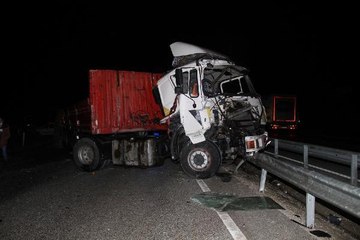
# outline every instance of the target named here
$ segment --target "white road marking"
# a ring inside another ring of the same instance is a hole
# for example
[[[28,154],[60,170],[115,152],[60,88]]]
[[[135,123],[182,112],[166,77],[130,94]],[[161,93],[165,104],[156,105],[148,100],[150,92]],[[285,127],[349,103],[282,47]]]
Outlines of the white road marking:
[[[247,239],[240,229],[238,227],[231,217],[229,215],[227,212],[221,212],[214,209],[213,209],[218,215],[223,222],[229,232],[232,236],[234,240],[247,240]],[[203,192],[210,192],[211,190],[203,180],[197,179],[197,182]]]
[[[198,184],[203,192],[209,192],[211,191],[209,187],[207,185],[203,180],[198,179],[196,180]]]

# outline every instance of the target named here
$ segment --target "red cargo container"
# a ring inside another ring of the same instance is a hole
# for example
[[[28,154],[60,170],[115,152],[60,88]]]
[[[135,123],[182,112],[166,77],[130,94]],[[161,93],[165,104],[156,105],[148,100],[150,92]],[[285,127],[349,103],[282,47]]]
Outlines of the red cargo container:
[[[91,70],[89,75],[90,87],[91,123],[91,130],[93,134],[105,134],[140,131],[148,131],[167,130],[166,124],[160,124],[160,119],[164,117],[159,105],[157,105],[152,94],[152,89],[162,74],[158,74],[143,72],[121,71],[111,70]]]
[[[67,124],[76,128],[81,133],[104,134],[143,131],[151,131],[166,130],[168,125],[158,123],[163,116],[160,106],[156,104],[151,90],[161,76],[161,74],[154,73],[110,70],[89,70],[89,98],[74,105],[68,108],[66,112]]]

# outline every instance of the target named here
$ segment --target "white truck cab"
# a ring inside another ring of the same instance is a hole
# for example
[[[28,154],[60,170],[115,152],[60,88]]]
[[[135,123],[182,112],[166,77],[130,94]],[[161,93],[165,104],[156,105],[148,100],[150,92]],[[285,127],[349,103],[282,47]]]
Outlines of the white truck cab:
[[[248,71],[244,67],[238,66],[227,57],[221,54],[193,45],[181,42],[174,42],[170,47],[174,57],[173,64],[174,69],[170,71],[160,79],[154,92],[166,117],[161,121],[169,123],[169,131],[171,155],[174,161],[179,161],[185,173],[192,177],[199,178],[209,178],[215,174],[223,161],[234,160],[239,158],[246,159],[253,157],[255,153],[264,149],[268,143],[268,135],[265,130],[266,120],[266,113],[259,94],[257,94],[248,75]]]

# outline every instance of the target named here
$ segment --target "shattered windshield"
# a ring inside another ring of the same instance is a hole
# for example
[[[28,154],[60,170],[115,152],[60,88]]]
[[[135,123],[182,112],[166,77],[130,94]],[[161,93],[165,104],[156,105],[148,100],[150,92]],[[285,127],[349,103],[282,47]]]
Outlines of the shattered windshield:
[[[246,74],[246,69],[238,66],[217,66],[212,68],[206,68],[204,74],[204,78],[202,82],[204,94],[207,96],[215,96],[220,94],[225,95],[252,95],[256,94],[256,93],[249,78]]]
[[[228,80],[222,81],[220,84],[220,89],[222,94],[227,95],[235,95],[246,94],[250,93],[249,87],[248,86],[244,77],[240,77]]]

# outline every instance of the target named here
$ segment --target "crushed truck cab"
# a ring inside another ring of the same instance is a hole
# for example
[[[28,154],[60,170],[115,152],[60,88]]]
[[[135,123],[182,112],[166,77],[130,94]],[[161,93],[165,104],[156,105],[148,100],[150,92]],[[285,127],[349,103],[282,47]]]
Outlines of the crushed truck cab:
[[[187,174],[196,178],[207,178],[213,176],[224,161],[233,161],[240,158],[245,159],[251,158],[259,151],[263,150],[268,145],[268,135],[265,130],[266,122],[266,114],[260,95],[256,92],[245,68],[237,65],[224,55],[196,46],[180,42],[175,42],[169,46],[174,57],[173,64],[174,69],[165,74],[158,82],[153,92],[165,115],[161,122],[168,123],[169,131],[171,156],[174,161],[178,161]]]

